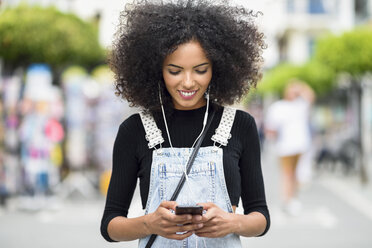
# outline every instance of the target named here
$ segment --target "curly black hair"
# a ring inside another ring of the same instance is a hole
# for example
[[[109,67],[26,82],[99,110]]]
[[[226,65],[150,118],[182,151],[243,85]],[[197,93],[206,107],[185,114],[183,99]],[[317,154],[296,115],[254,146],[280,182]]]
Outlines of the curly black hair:
[[[173,52],[180,45],[193,40],[197,40],[205,51],[208,58],[212,62],[213,70],[212,79],[210,85],[210,97],[218,105],[232,104],[237,101],[248,92],[251,86],[255,87],[261,76],[260,68],[263,62],[262,51],[266,46],[263,33],[259,32],[253,20],[258,14],[241,7],[231,6],[225,1],[219,4],[201,0],[185,0],[167,3],[153,3],[149,1],[143,1],[128,5],[121,14],[119,27],[114,40],[109,63],[115,74],[116,84],[116,94],[128,100],[132,106],[142,107],[152,112],[157,112],[160,108],[158,91],[159,87],[162,95],[164,106],[173,106],[170,94],[167,92],[162,74],[162,67],[165,57]]]

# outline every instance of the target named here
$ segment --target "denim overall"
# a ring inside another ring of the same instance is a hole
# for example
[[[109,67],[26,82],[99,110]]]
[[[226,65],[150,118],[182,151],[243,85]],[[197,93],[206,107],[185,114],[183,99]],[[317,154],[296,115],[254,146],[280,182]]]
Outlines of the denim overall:
[[[198,203],[213,202],[226,212],[233,213],[232,207],[226,186],[222,159],[223,153],[222,145],[226,146],[231,135],[230,131],[234,120],[236,109],[225,107],[219,126],[212,138],[214,142],[214,146],[200,148],[183,187],[176,201],[180,205],[194,205]],[[153,157],[152,161],[149,192],[145,214],[155,212],[162,201],[170,199],[184,171],[189,157],[193,148],[160,148],[153,151]],[[221,238],[204,238],[193,235],[181,241],[165,238],[158,235],[151,248],[178,247],[239,248],[241,247],[240,237],[234,233]],[[146,132],[146,138],[149,142],[148,145],[150,149],[154,148],[164,142],[162,135],[151,115],[145,114],[141,112],[140,116]],[[145,248],[150,236],[148,236],[139,240],[139,248]],[[216,146],[218,142],[220,146]]]

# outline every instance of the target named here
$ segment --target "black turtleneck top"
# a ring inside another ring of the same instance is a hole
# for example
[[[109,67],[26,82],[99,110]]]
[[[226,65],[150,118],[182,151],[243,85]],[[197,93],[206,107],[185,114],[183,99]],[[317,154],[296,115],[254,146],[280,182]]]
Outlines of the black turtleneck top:
[[[127,217],[128,211],[138,179],[140,179],[140,191],[143,209],[145,208],[148,196],[153,150],[149,150],[145,136],[145,132],[139,114],[133,114],[120,125],[113,149],[113,164],[112,173],[107,195],[106,204],[101,223],[101,233],[107,241],[113,242],[106,231],[110,221],[117,216],[123,216]],[[267,223],[266,230],[262,235],[266,233],[270,225],[270,217],[266,202],[260,157],[260,145],[255,122],[253,117],[244,111],[237,110],[234,122],[231,131],[231,137],[227,146],[222,146],[225,180],[232,205],[237,206],[241,197],[245,215],[255,211],[262,213],[266,217]],[[174,147],[191,147],[201,131],[206,107],[193,110],[175,110],[167,120],[170,136]],[[201,147],[214,146],[211,138],[219,124],[222,116],[223,109],[212,105],[209,112],[217,109],[213,120],[202,143]],[[165,141],[161,147],[170,147],[163,119],[156,118],[157,126],[162,132]]]

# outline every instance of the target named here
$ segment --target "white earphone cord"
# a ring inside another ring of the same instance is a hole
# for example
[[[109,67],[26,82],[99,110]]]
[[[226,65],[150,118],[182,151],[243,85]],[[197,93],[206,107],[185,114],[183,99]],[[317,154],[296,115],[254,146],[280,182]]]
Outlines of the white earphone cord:
[[[159,90],[159,96],[162,112],[163,117],[170,146],[174,154],[177,158],[178,159],[180,164],[182,165],[182,162],[174,150],[171,140],[167,123],[164,108],[162,103],[162,99],[160,91],[160,87]],[[202,130],[199,135],[194,142],[191,148],[193,148],[198,139],[200,138],[205,128],[207,121],[208,117],[209,105],[209,88],[208,91],[206,95],[207,100],[207,104],[206,111],[204,117]],[[193,198],[194,202],[196,202],[195,199],[194,191],[192,191],[188,182],[188,177],[186,169],[187,162],[186,164],[182,166],[183,168],[183,172],[185,176],[186,182],[187,187]],[[195,247],[198,248],[198,238],[196,235],[195,242]],[[207,248],[204,237],[202,239],[204,246],[204,248]]]
[[[160,87],[159,90],[159,96],[162,112],[163,117],[165,125],[168,138],[170,145],[171,148],[174,154],[176,155],[176,153],[174,150],[171,140],[167,123],[164,109],[162,101],[161,93],[160,92]],[[206,111],[204,116],[203,125],[202,129],[200,133],[194,142],[191,148],[192,149],[196,143],[197,141],[201,136],[205,128],[207,121],[208,117],[209,105],[209,93],[208,91],[206,95],[207,100],[207,104]],[[182,167],[184,167],[183,170],[185,175],[186,181],[188,180],[188,176],[186,171],[186,167],[185,167],[188,161],[187,161],[185,165]],[[181,165],[182,165],[182,161],[180,160],[178,156],[175,157],[177,157]],[[209,91],[209,89],[207,90]]]

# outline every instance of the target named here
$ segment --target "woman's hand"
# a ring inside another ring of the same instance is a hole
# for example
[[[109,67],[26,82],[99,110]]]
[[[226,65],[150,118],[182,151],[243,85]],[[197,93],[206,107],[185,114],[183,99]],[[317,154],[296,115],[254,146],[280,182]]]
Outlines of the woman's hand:
[[[206,213],[202,217],[203,227],[195,231],[196,236],[212,238],[223,237],[235,231],[237,223],[234,220],[234,214],[226,212],[213,203],[198,203],[198,205],[202,205]]]
[[[166,238],[171,239],[181,240],[186,238],[192,235],[194,231],[202,227],[204,224],[198,223],[198,218],[200,222],[200,216],[193,216],[188,214],[182,215],[176,215],[169,210],[174,210],[177,205],[176,201],[163,201],[155,212],[148,214],[145,223],[148,229],[149,233],[156,234]],[[181,234],[175,234],[177,233],[183,233]]]

